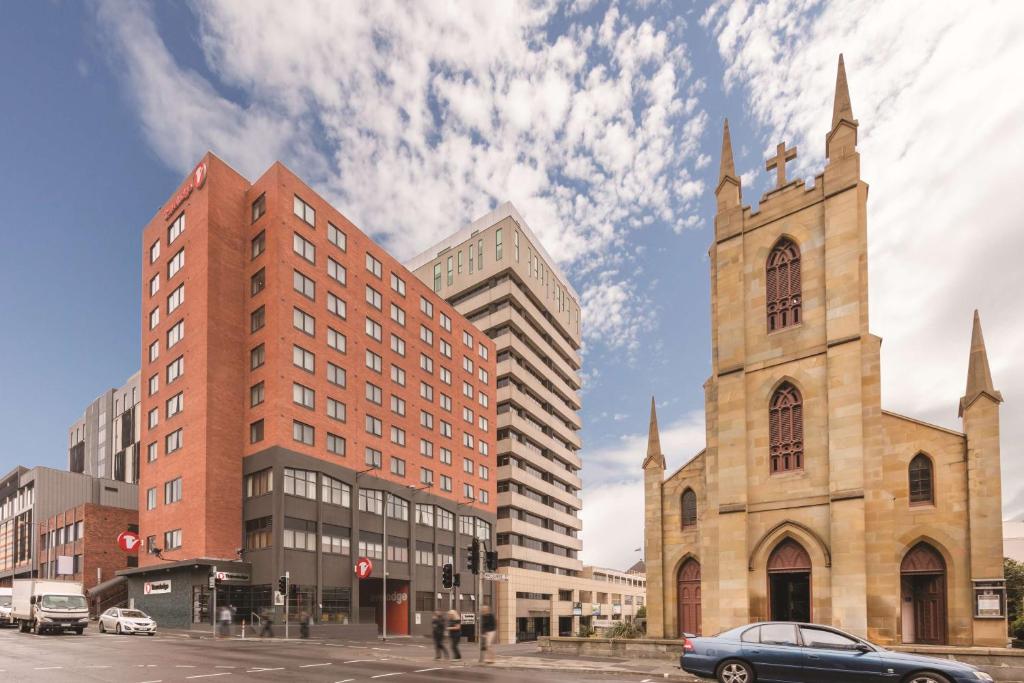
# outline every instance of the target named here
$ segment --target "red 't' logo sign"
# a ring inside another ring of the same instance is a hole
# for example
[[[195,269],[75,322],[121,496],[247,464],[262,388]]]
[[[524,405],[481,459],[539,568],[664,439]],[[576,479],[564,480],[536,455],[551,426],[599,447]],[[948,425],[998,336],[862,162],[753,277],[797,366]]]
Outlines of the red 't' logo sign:
[[[119,547],[126,552],[138,552],[141,542],[141,538],[137,533],[130,531],[123,531],[118,535],[117,540]]]
[[[365,557],[360,557],[355,566],[355,572],[358,578],[363,579],[369,578],[371,575],[373,567],[371,560]]]

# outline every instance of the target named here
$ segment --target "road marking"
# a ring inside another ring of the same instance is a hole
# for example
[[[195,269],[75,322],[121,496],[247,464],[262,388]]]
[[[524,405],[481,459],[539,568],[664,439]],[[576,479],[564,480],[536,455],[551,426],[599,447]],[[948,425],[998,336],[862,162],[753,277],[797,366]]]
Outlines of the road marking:
[[[436,667],[432,668],[429,668],[417,670],[414,671],[414,673],[418,673],[434,671],[440,670],[443,668],[441,667]]]
[[[356,660],[351,660],[343,662],[345,664],[357,663],[370,662],[374,662],[378,660],[362,659],[358,659]]]
[[[84,668],[111,668],[111,666],[109,665],[88,665]]]
[[[218,665],[214,667],[216,668],[231,669],[237,668],[236,666],[230,665]]]
[[[196,668],[195,665],[175,665],[176,668]]]
[[[162,683],[162,679],[158,679],[158,680],[148,681],[140,682],[143,683]]]
[[[49,667],[34,667],[34,670],[49,670],[62,669],[65,667],[61,666],[51,666]]]
[[[350,679],[345,679],[338,681],[334,682],[337,683],[350,683],[356,679],[354,679],[348,678]]]
[[[299,668],[307,668],[314,667],[327,666],[331,664],[331,662],[326,662],[328,663],[320,663],[312,664],[300,665]]]
[[[391,673],[386,673],[373,676],[369,678],[374,679],[386,677],[398,675],[402,675],[400,674],[404,672],[395,672]]]
[[[269,668],[262,668],[258,667],[247,671],[244,673],[253,673],[269,671],[283,670],[283,667]]]
[[[186,677],[186,679],[195,679],[209,677],[213,677],[227,675],[233,675],[228,672],[221,672],[219,673],[215,673],[199,675],[195,675]]]

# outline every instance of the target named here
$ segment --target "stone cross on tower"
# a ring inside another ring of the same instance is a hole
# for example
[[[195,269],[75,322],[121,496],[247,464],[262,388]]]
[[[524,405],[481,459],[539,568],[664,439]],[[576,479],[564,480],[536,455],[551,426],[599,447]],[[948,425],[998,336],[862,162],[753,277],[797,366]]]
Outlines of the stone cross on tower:
[[[797,147],[786,150],[786,142],[782,142],[777,145],[777,155],[767,160],[766,165],[766,170],[770,171],[774,166],[777,174],[777,189],[782,187],[787,183],[785,166],[786,162],[795,159],[797,155]]]

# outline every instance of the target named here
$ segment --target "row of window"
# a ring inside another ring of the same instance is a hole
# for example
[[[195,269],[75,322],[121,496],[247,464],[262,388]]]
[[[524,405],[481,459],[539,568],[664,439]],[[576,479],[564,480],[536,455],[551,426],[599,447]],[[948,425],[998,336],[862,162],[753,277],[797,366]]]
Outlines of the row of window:
[[[41,545],[43,550],[56,547],[67,543],[71,543],[84,538],[84,521],[77,521],[65,525],[50,531],[41,535]]]
[[[180,476],[164,483],[164,504],[169,505],[181,501],[182,497],[182,479]],[[154,510],[157,506],[157,487],[152,487],[147,490],[147,510]]]

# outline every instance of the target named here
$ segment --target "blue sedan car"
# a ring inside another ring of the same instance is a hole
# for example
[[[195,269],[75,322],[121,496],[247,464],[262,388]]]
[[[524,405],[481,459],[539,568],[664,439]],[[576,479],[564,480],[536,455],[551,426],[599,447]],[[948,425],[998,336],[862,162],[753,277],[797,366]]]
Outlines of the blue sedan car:
[[[711,637],[686,636],[680,663],[682,669],[697,676],[716,679],[721,683],[752,683],[756,681],[780,683],[874,683],[885,681],[896,683],[991,683],[992,676],[970,665],[954,661],[886,650],[857,637],[823,625],[786,622],[762,622],[733,629]]]

